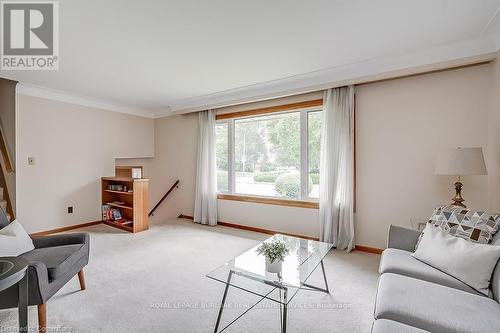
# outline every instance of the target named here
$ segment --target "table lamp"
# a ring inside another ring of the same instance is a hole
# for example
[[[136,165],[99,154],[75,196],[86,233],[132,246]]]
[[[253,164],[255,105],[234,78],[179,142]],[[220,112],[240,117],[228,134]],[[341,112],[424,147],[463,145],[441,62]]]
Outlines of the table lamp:
[[[461,192],[463,185],[461,181],[461,176],[472,175],[486,175],[487,172],[483,154],[481,147],[467,148],[458,147],[458,148],[447,149],[440,152],[437,157],[435,172],[438,175],[452,175],[458,177],[458,181],[454,184],[456,192],[452,205],[460,206],[465,208],[464,200],[462,197]]]

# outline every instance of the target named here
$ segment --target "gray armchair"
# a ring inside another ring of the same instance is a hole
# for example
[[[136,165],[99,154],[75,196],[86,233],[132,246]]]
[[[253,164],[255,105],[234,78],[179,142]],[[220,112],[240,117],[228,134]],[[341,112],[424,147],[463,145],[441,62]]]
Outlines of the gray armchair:
[[[40,237],[32,237],[35,249],[19,256],[30,262],[28,270],[28,305],[38,305],[38,317],[39,331],[42,332],[46,331],[47,324],[46,313],[47,309],[46,305],[48,300],[58,291],[71,279],[78,273],[81,290],[85,290],[85,283],[83,269],[88,263],[89,259],[89,252],[90,244],[89,235],[85,233],[74,233]],[[17,307],[18,301],[18,297],[17,284],[0,293],[0,309]],[[2,209],[0,209],[0,229],[9,223]]]

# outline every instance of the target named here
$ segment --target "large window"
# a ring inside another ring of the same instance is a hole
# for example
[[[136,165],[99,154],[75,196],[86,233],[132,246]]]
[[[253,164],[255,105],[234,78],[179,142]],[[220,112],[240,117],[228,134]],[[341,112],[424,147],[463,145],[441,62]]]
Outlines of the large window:
[[[271,113],[263,115],[219,120],[216,128],[217,175],[217,188],[220,193],[224,193],[305,200],[319,198],[319,169],[321,114],[321,110],[315,109],[308,109],[295,111],[276,113]]]

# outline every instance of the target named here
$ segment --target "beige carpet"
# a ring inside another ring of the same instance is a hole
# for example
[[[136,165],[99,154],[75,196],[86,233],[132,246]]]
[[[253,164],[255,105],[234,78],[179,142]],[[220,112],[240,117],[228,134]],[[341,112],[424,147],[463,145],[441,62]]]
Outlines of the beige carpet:
[[[101,225],[85,228],[91,235],[91,261],[86,269],[87,291],[79,291],[77,277],[70,281],[48,304],[48,325],[53,332],[212,332],[223,292],[223,284],[206,278],[205,274],[269,236],[261,234],[223,227],[205,227],[181,219],[153,225],[148,231],[136,234],[126,233],[111,227]],[[332,295],[310,291],[299,291],[291,303],[289,309],[288,332],[369,332],[371,327],[379,259],[378,255],[356,252],[348,254],[340,251],[331,251],[325,260],[325,267]],[[279,332],[279,308],[271,302],[262,302],[224,332]],[[221,328],[255,302],[259,298],[235,289],[230,289],[227,302],[230,306],[224,313]],[[0,332],[10,332],[17,324],[17,310],[0,310]],[[311,277],[311,283],[322,286],[322,277],[320,268]],[[31,307],[29,313],[30,327],[36,327],[36,307]]]

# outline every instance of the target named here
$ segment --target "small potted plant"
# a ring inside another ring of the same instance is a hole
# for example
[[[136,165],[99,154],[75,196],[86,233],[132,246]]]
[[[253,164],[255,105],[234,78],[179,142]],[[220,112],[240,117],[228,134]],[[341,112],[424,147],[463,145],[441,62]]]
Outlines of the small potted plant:
[[[257,253],[264,256],[266,261],[266,271],[273,273],[277,273],[281,272],[282,268],[282,263],[288,253],[290,252],[287,246],[284,242],[278,240],[274,240],[274,241],[262,243],[257,249]]]

